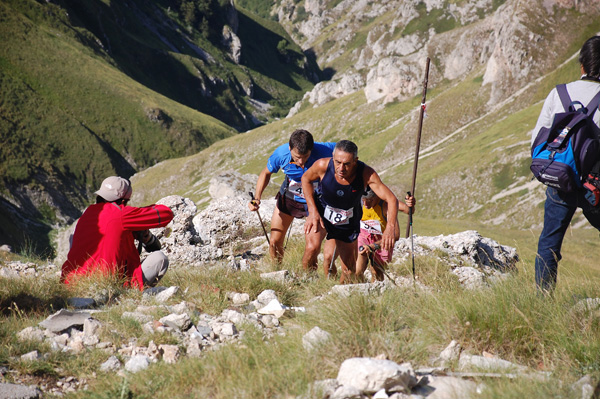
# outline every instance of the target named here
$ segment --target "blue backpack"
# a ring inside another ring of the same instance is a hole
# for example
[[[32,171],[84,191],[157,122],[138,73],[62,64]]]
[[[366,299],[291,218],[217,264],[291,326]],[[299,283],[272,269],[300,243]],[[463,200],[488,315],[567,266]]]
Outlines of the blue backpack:
[[[565,84],[556,86],[558,94],[566,112],[556,113],[551,128],[542,127],[538,133],[531,150],[532,154],[532,162],[530,168],[536,178],[544,184],[565,192],[574,192],[583,186],[582,179],[587,177],[592,168],[600,159],[600,141],[598,135],[598,128],[593,121],[593,116],[600,104],[600,91],[585,108],[579,101],[571,101]]]

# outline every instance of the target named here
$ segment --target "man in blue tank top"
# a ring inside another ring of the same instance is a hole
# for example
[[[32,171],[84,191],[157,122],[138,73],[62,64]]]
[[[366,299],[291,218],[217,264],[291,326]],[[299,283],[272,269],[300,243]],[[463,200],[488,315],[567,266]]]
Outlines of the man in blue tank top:
[[[388,203],[387,216],[388,223],[382,235],[381,247],[390,252],[395,242],[394,232],[395,232],[398,209],[398,200],[392,192],[381,180],[377,173],[369,166],[358,160],[356,144],[348,140],[341,140],[335,146],[332,157],[318,160],[304,174],[302,178],[302,184],[309,213],[305,225],[305,234],[311,234],[325,230],[327,234],[327,240],[335,242],[336,248],[342,263],[342,274],[339,283],[344,283],[347,279],[354,280],[356,275],[356,263],[358,252],[356,241],[360,231],[360,222],[362,215],[362,209],[361,198],[367,185],[374,191],[377,196]],[[316,192],[312,190],[312,183],[316,180],[320,181]],[[307,260],[309,265],[316,264],[317,260],[316,256]]]
[[[293,132],[288,143],[280,146],[275,150],[268,160],[267,165],[262,171],[258,178],[255,193],[255,197],[248,205],[250,210],[258,212],[261,197],[270,180],[271,175],[282,169],[285,174],[284,181],[276,197],[277,205],[272,216],[271,222],[270,257],[280,263],[284,254],[284,243],[286,234],[294,218],[304,218],[308,214],[301,183],[301,179],[305,171],[312,166],[314,162],[323,157],[331,157],[335,143],[315,143],[311,133],[305,130],[300,129]],[[305,236],[305,250],[304,257],[310,258],[318,256],[324,236],[323,232],[315,232]]]

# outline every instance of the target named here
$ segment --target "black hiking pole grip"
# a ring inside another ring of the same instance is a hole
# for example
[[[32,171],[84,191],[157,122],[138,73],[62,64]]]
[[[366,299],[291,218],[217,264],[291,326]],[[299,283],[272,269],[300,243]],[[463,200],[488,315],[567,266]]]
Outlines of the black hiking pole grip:
[[[263,231],[265,235],[267,241],[270,247],[270,241],[267,233],[263,222],[258,209],[256,210],[256,214],[257,214]],[[251,202],[254,203],[255,201],[254,194],[251,192],[249,192],[249,194],[251,198]]]
[[[416,179],[417,172],[419,151],[420,145],[422,128],[426,102],[426,98],[428,79],[430,62],[430,58],[428,56],[426,60],[426,64],[425,77],[423,83],[423,88],[422,101],[420,107],[420,112],[418,128],[415,153],[413,170],[411,191],[414,195],[415,191]],[[412,224],[412,218],[411,214],[412,212],[412,208],[409,212],[409,222],[406,229],[406,238],[408,238]]]

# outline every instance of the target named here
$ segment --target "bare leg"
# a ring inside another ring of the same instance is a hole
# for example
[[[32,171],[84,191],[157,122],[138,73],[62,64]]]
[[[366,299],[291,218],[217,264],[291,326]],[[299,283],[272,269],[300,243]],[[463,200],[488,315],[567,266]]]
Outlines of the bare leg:
[[[335,264],[335,260],[338,256],[335,244],[335,240],[331,239],[332,240],[326,240],[325,246],[323,251],[324,255],[324,260],[323,265],[324,275],[327,277],[332,277],[337,275],[337,269]],[[329,271],[331,266],[331,272]]]
[[[364,279],[364,273],[368,265],[368,257],[367,253],[360,254],[359,252],[357,259],[356,266],[356,274],[359,279],[362,280]]]
[[[276,207],[273,213],[271,221],[271,231],[269,252],[272,260],[275,260],[278,264],[282,261],[284,254],[284,249],[283,249],[286,233],[293,220],[293,217],[282,212]]]
[[[317,270],[318,266],[318,261],[317,257],[321,249],[321,243],[325,237],[326,233],[325,229],[319,228],[318,232],[312,232],[305,235],[305,249],[302,261],[303,266],[305,270]]]
[[[351,243],[347,243],[339,240],[335,240],[336,242],[337,251],[339,254],[342,266],[342,271],[340,279],[340,284],[348,283],[352,283],[356,282],[356,265],[358,250],[356,242]]]
[[[380,268],[385,267],[386,264],[382,264],[384,265],[378,263],[379,265],[379,267],[371,267],[372,279],[371,281],[374,282],[375,280],[379,281],[383,281],[384,279],[384,274],[382,269]]]
[[[371,269],[372,271],[372,281],[378,280],[383,282],[385,273],[384,271],[388,264],[388,261],[391,260],[393,251],[387,252],[381,249],[373,253],[373,260],[375,264]]]

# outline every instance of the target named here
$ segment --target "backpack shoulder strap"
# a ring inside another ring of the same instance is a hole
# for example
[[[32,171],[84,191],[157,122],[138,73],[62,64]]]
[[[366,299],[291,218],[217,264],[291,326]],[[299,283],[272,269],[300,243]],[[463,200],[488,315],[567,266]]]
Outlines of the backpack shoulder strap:
[[[600,160],[596,162],[590,171],[590,174],[597,176],[600,176]]]
[[[572,102],[567,90],[566,85],[567,84],[560,84],[556,86],[557,92],[562,103],[564,110],[568,112]]]
[[[587,107],[589,117],[590,115],[591,117],[598,108],[599,108],[600,104],[600,90],[592,99],[589,103]]]

